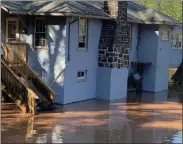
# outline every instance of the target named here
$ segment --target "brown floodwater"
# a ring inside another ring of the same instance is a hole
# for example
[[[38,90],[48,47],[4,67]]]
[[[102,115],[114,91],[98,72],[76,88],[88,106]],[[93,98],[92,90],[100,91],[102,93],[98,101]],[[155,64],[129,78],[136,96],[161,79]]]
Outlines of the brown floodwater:
[[[182,143],[182,104],[179,97],[167,95],[167,91],[162,91],[164,92],[152,93],[143,92],[140,98],[138,100],[134,92],[130,92],[128,95],[128,99],[121,99],[113,101],[91,100],[65,105],[63,106],[57,104],[57,109],[51,112],[42,112],[34,116],[30,116],[20,113],[15,109],[13,104],[2,104],[1,109],[1,137],[2,143]]]

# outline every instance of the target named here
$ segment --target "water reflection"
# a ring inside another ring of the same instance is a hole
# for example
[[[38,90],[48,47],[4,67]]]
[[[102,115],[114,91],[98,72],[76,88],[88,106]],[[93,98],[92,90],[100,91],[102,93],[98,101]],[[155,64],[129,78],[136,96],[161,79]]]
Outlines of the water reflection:
[[[176,132],[178,133],[174,135],[173,138],[172,142],[175,143],[182,143],[182,131],[178,131],[180,132]]]
[[[109,102],[100,100],[93,100],[71,104],[63,106],[56,106],[59,108],[54,112],[49,112],[30,117],[13,111],[7,104],[2,105],[2,142],[25,143],[75,143],[162,143],[166,142],[175,143],[182,141],[182,104],[177,102],[177,100],[169,101],[169,97],[167,95],[167,91],[156,93],[142,93],[141,99],[136,99],[135,93],[130,92],[127,99],[121,99]]]

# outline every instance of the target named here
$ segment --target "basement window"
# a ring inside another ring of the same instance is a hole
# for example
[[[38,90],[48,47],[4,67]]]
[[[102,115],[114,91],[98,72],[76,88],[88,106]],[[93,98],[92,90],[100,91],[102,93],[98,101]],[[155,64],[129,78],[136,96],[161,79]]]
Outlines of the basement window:
[[[46,19],[44,18],[36,18],[35,21],[35,31],[34,44],[35,48],[45,48],[46,46]]]
[[[88,35],[87,37],[88,33],[88,20],[83,18],[82,18],[80,19],[79,20],[79,40],[78,49],[81,50],[86,50],[87,49],[87,45]]]
[[[83,71],[78,71],[77,76],[77,80],[80,81],[86,80],[87,74],[87,70]]]

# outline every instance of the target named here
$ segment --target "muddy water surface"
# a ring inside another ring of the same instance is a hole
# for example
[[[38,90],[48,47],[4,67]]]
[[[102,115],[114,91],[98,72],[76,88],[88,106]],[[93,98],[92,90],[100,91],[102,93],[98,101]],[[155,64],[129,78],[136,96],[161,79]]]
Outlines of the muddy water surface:
[[[141,98],[137,99],[134,92],[130,92],[128,95],[128,100],[122,99],[109,102],[100,100],[90,100],[62,106],[57,105],[57,109],[53,112],[43,112],[37,115],[31,117],[25,114],[21,114],[16,110],[14,109],[14,105],[10,104],[2,104],[1,138],[3,143],[67,143],[71,142],[74,143],[166,143],[182,143],[182,105],[177,97],[168,96],[167,91],[153,94],[151,93],[142,93]]]

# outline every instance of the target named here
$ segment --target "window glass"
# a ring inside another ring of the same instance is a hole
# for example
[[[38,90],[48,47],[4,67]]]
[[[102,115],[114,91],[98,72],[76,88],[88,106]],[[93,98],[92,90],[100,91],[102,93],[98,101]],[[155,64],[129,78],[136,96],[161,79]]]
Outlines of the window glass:
[[[162,29],[161,32],[161,39],[164,40],[169,40],[169,31],[165,29]]]
[[[182,49],[182,33],[173,32],[172,35],[172,40],[171,45],[172,49]]]
[[[77,76],[78,81],[79,80],[83,80],[86,79],[87,71],[86,70],[84,71],[78,71]]]
[[[35,46],[38,47],[45,47],[46,45],[46,19],[42,18],[36,18],[35,23]]]
[[[86,49],[87,47],[87,19],[80,19],[79,22],[79,49]]]

